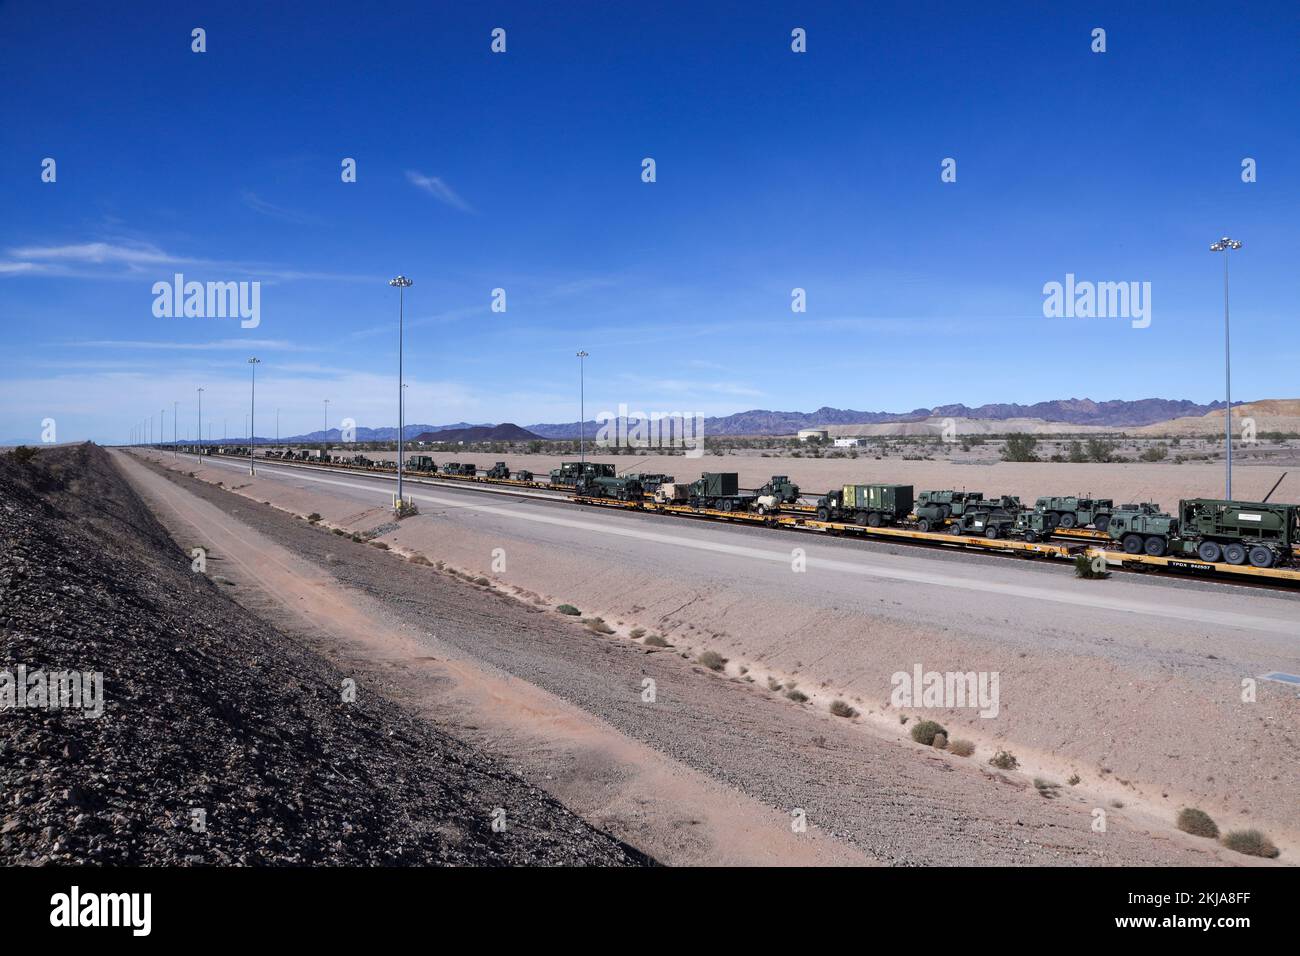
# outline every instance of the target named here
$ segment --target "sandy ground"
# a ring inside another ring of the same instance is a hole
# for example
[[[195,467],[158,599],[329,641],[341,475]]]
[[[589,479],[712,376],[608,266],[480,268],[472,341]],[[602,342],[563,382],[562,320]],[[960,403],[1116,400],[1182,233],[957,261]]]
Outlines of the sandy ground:
[[[550,786],[571,808],[664,863],[713,865],[864,865],[875,861],[813,828],[802,835],[793,834],[784,816],[624,736],[595,717],[537,687],[496,672],[434,636],[384,625],[384,615],[359,591],[340,587],[331,575],[250,528],[230,521],[223,511],[179,489],[129,458],[118,457],[128,477],[177,541],[201,543],[223,579],[239,590],[239,601],[260,590],[263,600],[254,599],[254,609],[273,615],[278,626],[293,630],[288,614],[300,633],[310,633],[315,641],[331,639],[333,654],[358,667],[378,670],[384,683],[396,683],[401,701],[443,724],[470,726],[497,751],[518,758],[531,755],[536,776],[549,766],[581,764],[587,771],[568,786]]]
[[[503,506],[474,493],[419,489],[425,514],[382,538],[397,548],[427,555],[556,602],[569,601],[628,630],[637,625],[665,633],[684,649],[722,651],[732,675],[793,680],[823,709],[834,696],[851,700],[864,712],[857,721],[868,733],[903,736],[890,706],[888,674],[920,662],[929,670],[997,670],[1002,676],[1002,710],[994,722],[951,710],[935,717],[980,745],[977,761],[1003,746],[1014,750],[1027,770],[1060,781],[1078,773],[1080,797],[1152,822],[1168,821],[1185,802],[1201,805],[1227,826],[1263,825],[1278,844],[1296,847],[1292,813],[1300,787],[1297,776],[1296,703],[1279,685],[1262,685],[1258,704],[1240,705],[1238,681],[1268,669],[1299,670],[1295,598],[1239,588],[1137,580],[1106,581],[1095,613],[1083,614],[1067,588],[1096,586],[1043,567],[1004,559],[928,553],[923,559],[890,546],[797,537],[808,552],[810,572],[797,580],[768,560],[702,561],[689,551],[716,552],[720,532],[742,550],[788,548],[768,532],[671,521],[673,541],[643,544],[644,529],[663,529],[663,519],[592,512],[543,503]],[[199,475],[300,514],[317,511],[329,522],[362,530],[386,521],[374,502],[384,491],[378,481],[312,481],[269,472],[251,483],[228,463],[208,462]],[[609,542],[593,534],[586,516],[637,523]],[[508,573],[492,572],[493,549],[508,554]],[[551,511],[584,516],[577,528]],[[547,513],[526,521],[526,507]]]
[[[1224,466],[1210,462],[1077,464],[1045,462],[1017,463],[971,460],[966,465],[948,461],[908,461],[895,457],[878,460],[864,453],[857,459],[763,458],[754,453],[704,457],[603,455],[589,452],[590,460],[615,463],[618,473],[639,472],[671,475],[691,481],[705,471],[735,471],[742,487],[759,487],[775,474],[788,474],[808,495],[849,483],[910,483],[917,489],[981,490],[988,496],[1014,494],[1030,505],[1039,495],[1090,495],[1113,498],[1116,502],[1155,501],[1172,510],[1182,498],[1223,496]],[[1270,500],[1300,502],[1300,469],[1266,464],[1237,464],[1234,468],[1234,497],[1254,501],[1266,494],[1285,471],[1287,475]],[[433,455],[440,466],[445,461],[474,462],[483,470],[503,459],[512,470],[527,469],[542,477],[565,460],[575,460],[577,456],[497,455],[465,452]],[[393,453],[365,452],[370,459],[395,458]]]

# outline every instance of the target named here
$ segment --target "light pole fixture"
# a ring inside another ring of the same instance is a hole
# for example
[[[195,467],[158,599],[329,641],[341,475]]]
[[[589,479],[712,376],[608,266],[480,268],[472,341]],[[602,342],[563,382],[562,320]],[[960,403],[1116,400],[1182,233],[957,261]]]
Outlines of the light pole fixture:
[[[178,401],[174,399],[173,406],[173,448],[174,458],[178,456],[178,427],[177,423]]]
[[[579,350],[576,354],[580,361],[580,457],[582,464],[582,472],[585,474],[585,358],[590,355],[584,350]]]
[[[399,289],[399,423],[397,435],[397,500],[396,505],[399,515],[404,504],[403,491],[403,463],[402,458],[404,419],[404,395],[402,386],[403,370],[403,328],[404,306],[404,289],[413,285],[413,281],[403,275],[399,275],[389,281],[389,285]]]
[[[1224,252],[1224,323],[1225,345],[1225,415],[1226,467],[1225,498],[1232,501],[1232,439],[1231,394],[1230,343],[1229,308],[1229,256],[1225,253],[1242,248],[1242,242],[1223,236],[1209,247],[1211,252]]]
[[[324,429],[322,441],[323,445],[328,439],[328,407],[330,400],[327,398],[323,400],[324,404]]]
[[[250,476],[255,474],[254,464],[255,460],[253,435],[255,431],[255,373],[256,365],[261,363],[257,357],[250,357],[248,361],[251,371],[250,416],[249,435],[250,443],[249,447],[250,469]]]

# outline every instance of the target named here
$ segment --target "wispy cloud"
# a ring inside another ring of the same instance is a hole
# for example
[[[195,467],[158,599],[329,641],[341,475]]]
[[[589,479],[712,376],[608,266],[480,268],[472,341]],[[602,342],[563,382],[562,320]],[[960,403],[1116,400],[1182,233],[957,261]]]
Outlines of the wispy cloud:
[[[184,256],[170,253],[151,243],[95,241],[57,245],[11,247],[6,251],[11,261],[0,261],[0,275],[42,274],[96,279],[137,278],[143,274],[154,274],[158,269],[194,267],[281,281],[308,280],[326,280],[379,282],[381,277],[286,269],[265,264]]]
[[[439,176],[427,176],[417,171],[407,170],[406,175],[409,182],[432,196],[443,203],[464,212],[473,213],[474,209],[447,184]]]
[[[266,201],[253,192],[245,189],[240,196],[245,206],[262,215],[293,224],[302,225],[318,225],[322,222],[318,217],[279,206]]]

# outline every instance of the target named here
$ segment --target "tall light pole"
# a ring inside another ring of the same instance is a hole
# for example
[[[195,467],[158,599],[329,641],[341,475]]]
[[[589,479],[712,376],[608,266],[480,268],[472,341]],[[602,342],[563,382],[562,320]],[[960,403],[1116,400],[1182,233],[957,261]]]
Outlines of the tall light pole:
[[[255,474],[254,462],[255,462],[253,435],[255,430],[255,366],[261,362],[257,357],[250,357],[248,361],[251,371],[250,416],[249,434],[250,438],[249,452],[250,462],[250,476]]]
[[[178,457],[178,430],[177,421],[178,401],[174,399],[173,406],[173,446],[174,458]]]
[[[1229,320],[1229,257],[1226,253],[1242,248],[1242,242],[1223,237],[1210,246],[1210,252],[1225,252],[1224,263],[1224,317],[1225,339],[1225,395],[1226,399],[1225,416],[1226,462],[1226,499],[1232,500],[1232,432],[1231,409],[1230,333]]]
[[[158,444],[160,450],[165,441],[165,408],[160,410]]]
[[[397,477],[398,481],[397,498],[397,505],[399,513],[404,501],[403,494],[403,473],[402,450],[404,422],[404,395],[402,386],[403,366],[403,333],[404,289],[413,285],[413,281],[401,274],[389,281],[389,285],[399,288],[399,423],[397,439]]]
[[[328,407],[330,400],[327,398],[323,400],[324,404],[324,429],[322,441],[323,445],[327,441],[328,435]]]
[[[582,470],[585,474],[585,358],[590,355],[584,350],[580,350],[576,354],[580,361],[580,457],[582,464]]]
[[[276,410],[276,448],[278,449],[280,442],[280,428],[279,424],[280,416],[280,411],[278,407]]]

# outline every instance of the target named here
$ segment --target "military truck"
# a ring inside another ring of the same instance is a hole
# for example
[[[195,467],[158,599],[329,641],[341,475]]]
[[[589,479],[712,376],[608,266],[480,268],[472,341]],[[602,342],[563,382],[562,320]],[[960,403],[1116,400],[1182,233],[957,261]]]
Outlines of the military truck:
[[[505,461],[498,461],[487,471],[486,476],[493,479],[508,479],[512,476],[510,470],[506,465]]]
[[[551,484],[570,487],[574,486],[580,477],[615,477],[615,466],[611,464],[594,462],[579,462],[563,462],[559,469],[552,469],[549,474]]]
[[[877,527],[906,519],[912,512],[914,500],[914,490],[912,485],[878,484],[846,485],[819,498],[816,508],[817,519],[821,521],[852,522],[860,526]]]
[[[968,502],[983,500],[983,493],[948,490],[923,490],[918,496],[916,502],[916,515],[944,520],[954,516],[960,516],[966,509]],[[925,508],[925,514],[921,511]]]
[[[1044,496],[1037,499],[1034,510],[1048,515],[1055,525],[1065,529],[1092,525],[1098,530],[1105,531],[1114,508],[1113,500],[1073,496],[1058,497]]]
[[[738,483],[738,473],[703,473],[701,477],[690,484],[687,499],[691,507],[726,511],[749,510],[757,497],[753,492],[741,493]]]
[[[523,469],[516,471],[514,476],[517,481],[530,482],[534,480],[534,475],[530,470]]]
[[[663,474],[639,473],[632,473],[624,477],[633,478],[640,482],[644,491],[648,494],[652,493],[663,484],[673,483],[675,480],[674,476]]]
[[[775,475],[756,491],[759,496],[772,496],[778,504],[796,504],[800,496],[800,487],[784,475]]]
[[[442,466],[441,473],[445,475],[474,477],[477,473],[477,466],[471,463],[448,462]]]
[[[409,458],[406,463],[407,467],[413,471],[430,472],[436,472],[436,463],[432,457],[425,455],[416,455]]]
[[[1224,562],[1234,565],[1250,564],[1261,569],[1294,561],[1294,547],[1300,540],[1300,505],[1211,499],[1189,499],[1180,501],[1178,516],[1116,511],[1107,530],[1113,539],[1121,541],[1126,552],[1139,553],[1138,548],[1152,555],[1193,555],[1208,563]]]
[[[1018,496],[999,495],[968,502],[963,514],[955,519],[950,531],[955,534],[976,536],[994,539],[1009,537],[1017,530],[1017,524],[1024,509]],[[1045,521],[1043,527],[1048,527]]]
[[[644,498],[644,490],[639,480],[631,477],[602,476],[580,476],[574,487],[575,494],[582,496],[613,499],[638,502]]]

